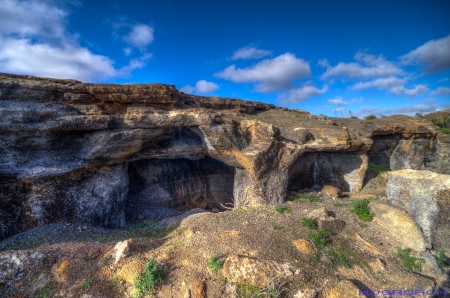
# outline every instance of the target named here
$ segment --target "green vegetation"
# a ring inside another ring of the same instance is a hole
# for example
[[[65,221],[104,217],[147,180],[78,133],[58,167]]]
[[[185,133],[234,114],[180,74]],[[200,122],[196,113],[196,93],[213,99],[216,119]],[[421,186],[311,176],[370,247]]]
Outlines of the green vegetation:
[[[352,203],[353,209],[350,211],[356,214],[360,220],[365,221],[371,221],[373,218],[375,214],[371,211],[369,206],[368,205],[370,201],[371,200],[365,199],[360,201],[356,201]]]
[[[333,202],[332,204],[337,207],[347,206],[346,205],[346,204],[338,202]]]
[[[368,167],[369,170],[372,170],[380,172],[385,172],[392,171],[391,169],[380,165],[374,164],[369,162]]]
[[[318,231],[317,232],[312,234],[308,234],[307,237],[312,240],[316,247],[321,248],[325,246],[328,241],[329,236],[331,236],[331,232],[323,229]]]
[[[162,283],[163,279],[164,273],[162,265],[155,261],[154,258],[151,258],[144,267],[144,274],[140,273],[137,278],[135,285],[138,295],[143,294],[153,296],[152,289]]]
[[[47,293],[45,291],[44,287],[39,287],[36,292],[36,298],[47,298]]]
[[[330,251],[331,255],[335,257],[341,266],[342,266],[347,269],[350,269],[350,265],[347,260],[346,256],[342,253],[334,249],[331,249]]]
[[[276,212],[281,214],[285,213],[289,213],[292,212],[291,208],[284,206],[282,206],[278,205],[280,206],[275,206],[275,210]]]
[[[416,113],[415,116],[415,118],[421,119],[424,118],[423,114],[419,113]]]
[[[282,229],[283,228],[275,225],[273,226],[273,230],[274,230],[278,231]]]
[[[441,270],[442,273],[444,273],[444,270],[446,266],[447,268],[446,256],[444,250],[441,250],[435,257],[437,264]]]
[[[242,284],[238,284],[238,291],[239,297],[244,298],[252,298],[256,296],[261,290],[260,288],[250,285]]]
[[[438,130],[445,134],[450,134],[450,128],[438,128]]]
[[[410,255],[410,251],[409,249],[405,249],[397,248],[397,255],[402,262],[404,267],[408,270],[411,271],[416,271],[421,272],[422,268],[422,263],[425,263],[425,260],[421,258],[417,258]]]
[[[312,192],[308,193],[303,193],[298,196],[298,198],[294,199],[294,202],[298,203],[306,200],[310,202],[310,203],[314,202],[318,202],[319,201],[319,197],[317,193],[315,192]]]
[[[219,254],[219,255],[211,257],[207,262],[207,267],[213,271],[213,272],[217,272],[219,270],[223,268],[224,261],[222,259],[223,255],[221,254]]]
[[[435,118],[431,119],[431,122],[435,125],[441,128],[450,128],[450,117],[437,117],[439,118]]]
[[[301,222],[303,224],[301,225],[310,229],[317,229],[317,225],[316,221],[312,218],[303,218]]]
[[[373,114],[363,117],[367,120],[373,120],[378,118],[374,115]]]

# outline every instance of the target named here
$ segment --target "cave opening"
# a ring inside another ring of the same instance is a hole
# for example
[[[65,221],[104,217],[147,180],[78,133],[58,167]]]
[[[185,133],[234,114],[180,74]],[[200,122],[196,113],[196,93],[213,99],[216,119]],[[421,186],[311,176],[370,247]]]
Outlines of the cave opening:
[[[177,215],[188,210],[188,201],[198,196],[207,204],[206,209],[211,210],[215,208],[223,210],[222,205],[232,203],[235,169],[218,160],[206,155],[203,159],[193,160],[184,158],[170,159],[147,159],[130,162],[128,166],[129,188],[126,204],[125,213],[127,222],[133,221],[140,215],[148,219],[154,220]]]

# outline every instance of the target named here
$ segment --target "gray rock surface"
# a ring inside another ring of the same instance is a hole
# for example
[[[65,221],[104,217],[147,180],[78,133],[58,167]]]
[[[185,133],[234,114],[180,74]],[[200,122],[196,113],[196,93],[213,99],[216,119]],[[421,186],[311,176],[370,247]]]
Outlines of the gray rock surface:
[[[433,244],[435,240],[435,231],[437,227],[438,218],[441,211],[445,211],[445,209],[441,210],[437,200],[437,195],[440,190],[450,189],[450,175],[439,174],[428,171],[406,169],[388,173],[386,189],[387,198],[390,203],[406,210],[421,228],[428,241]],[[448,217],[450,214],[441,214]]]

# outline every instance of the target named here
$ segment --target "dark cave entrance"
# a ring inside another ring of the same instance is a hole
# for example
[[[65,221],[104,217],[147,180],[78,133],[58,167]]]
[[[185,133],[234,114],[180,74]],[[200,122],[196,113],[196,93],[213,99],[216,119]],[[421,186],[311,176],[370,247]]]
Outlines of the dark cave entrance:
[[[336,187],[343,191],[353,191],[358,179],[353,173],[362,166],[363,160],[359,153],[355,152],[310,152],[302,155],[295,161],[289,169],[289,173],[288,191],[298,191],[306,188],[310,189],[319,190],[325,185],[331,185]]]
[[[207,204],[206,209],[216,208],[222,210],[221,204],[232,203],[235,169],[211,157],[207,156],[198,160],[181,159],[153,159],[141,160],[129,163],[128,169],[129,183],[129,188],[126,207],[126,215],[127,221],[133,221],[139,214],[148,219],[154,219],[177,215],[187,210],[187,201],[199,195]]]

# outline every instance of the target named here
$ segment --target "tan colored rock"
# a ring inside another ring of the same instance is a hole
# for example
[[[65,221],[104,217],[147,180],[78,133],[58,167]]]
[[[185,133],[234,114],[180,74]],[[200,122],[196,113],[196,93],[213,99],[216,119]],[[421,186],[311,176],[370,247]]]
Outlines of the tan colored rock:
[[[298,292],[292,297],[297,298],[316,298],[318,293],[319,292],[315,289],[301,289],[303,290],[298,290]]]
[[[67,282],[68,278],[68,270],[70,262],[68,259],[64,258],[63,258],[53,266],[51,271],[56,282],[64,283]]]
[[[242,233],[241,232],[234,230],[227,230],[223,232],[220,235],[221,238],[225,238],[230,237],[238,236]]]
[[[308,218],[312,218],[316,220],[321,219],[325,219],[329,218],[328,213],[325,208],[326,207],[321,207],[321,208],[313,210],[314,211],[309,212],[307,216]]]
[[[87,254],[87,258],[90,259],[94,259],[98,257],[100,255],[101,251],[99,249],[95,248],[94,248],[90,250],[89,250]]]
[[[375,201],[371,201],[368,205],[375,214],[373,221],[387,229],[391,236],[401,243],[403,248],[409,248],[418,251],[424,251],[428,248],[432,248],[430,244],[424,237],[420,229],[412,218],[404,210],[387,204]]]
[[[330,218],[332,219],[319,219],[318,222],[318,228],[330,231],[333,235],[337,235],[338,234],[344,229],[346,225],[345,221],[344,221],[340,219],[336,219]]]
[[[111,257],[115,259],[114,263],[116,264],[124,258],[126,258],[132,251],[132,246],[133,240],[131,239],[127,239],[129,240],[122,241],[117,243],[114,248],[109,251],[109,252],[105,254],[105,258]]]
[[[126,281],[133,284],[135,283],[137,278],[139,274],[144,272],[145,261],[140,259],[135,259],[124,264],[117,273],[117,275]]]
[[[383,253],[377,248],[373,245],[362,238],[360,234],[353,230],[350,229],[348,230],[351,236],[355,238],[362,249],[371,253],[379,255]]]
[[[197,196],[191,199],[187,202],[187,209],[190,210],[198,208],[202,209],[206,209],[207,205],[207,203],[199,196]]]
[[[386,269],[384,262],[379,259],[374,259],[376,260],[370,261],[368,263],[369,265],[375,273],[381,273],[385,271]]]
[[[359,294],[359,290],[351,281],[347,280],[341,280],[334,286],[328,286],[328,285],[323,289],[322,293],[322,297],[327,298],[352,298],[361,297]]]
[[[339,196],[340,198],[341,193],[340,189],[336,187],[328,185],[324,185],[321,190],[321,192],[322,194],[330,197],[334,199],[337,199]]]
[[[305,254],[312,254],[316,252],[316,250],[313,244],[312,244],[308,241],[304,239],[298,239],[292,241],[293,244],[300,253]]]
[[[207,286],[205,281],[201,281],[197,286],[195,290],[195,293],[193,298],[206,298],[207,296]]]
[[[287,264],[282,264],[272,261],[241,256],[231,255],[225,261],[223,268],[223,275],[227,278],[229,282],[235,282],[252,285],[260,288],[264,288],[275,282],[292,278],[295,271],[291,265]]]

